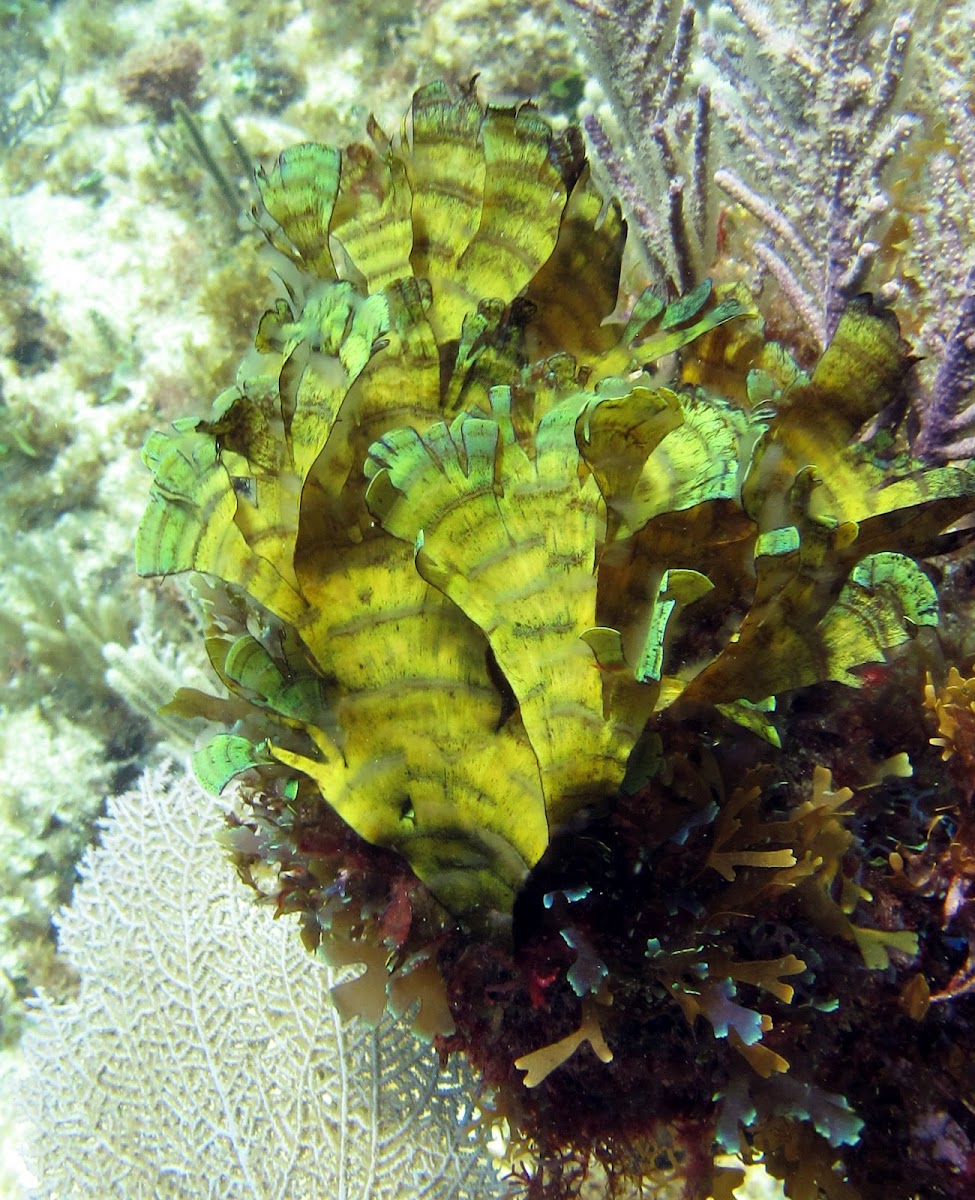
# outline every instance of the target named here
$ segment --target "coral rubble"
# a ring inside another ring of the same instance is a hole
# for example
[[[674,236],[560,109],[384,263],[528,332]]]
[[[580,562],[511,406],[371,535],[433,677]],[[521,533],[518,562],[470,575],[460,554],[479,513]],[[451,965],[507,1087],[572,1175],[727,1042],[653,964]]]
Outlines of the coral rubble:
[[[230,698],[181,689],[171,712],[225,723],[193,758],[201,782],[217,793],[240,776],[237,808],[223,837],[243,877],[281,910],[301,913],[304,942],[334,964],[362,963],[365,972],[336,989],[339,1008],[378,1020],[387,1004],[476,1066],[525,1161],[527,1196],[573,1197],[596,1161],[614,1189],[677,1179],[685,1196],[727,1195],[740,1177],[719,1155],[762,1158],[795,1196],[910,1196],[918,1189],[895,1166],[907,1146],[929,1196],[964,1196],[972,1183],[970,1119],[953,1113],[970,1158],[942,1154],[944,1106],[916,1099],[946,1071],[964,1109],[971,1040],[941,1001],[968,945],[932,899],[965,869],[947,832],[970,778],[946,775],[921,703],[924,637],[940,622],[936,575],[923,561],[960,550],[971,533],[956,524],[975,508],[975,473],[915,462],[891,434],[914,359],[893,315],[865,294],[848,302],[819,361],[807,372],[771,340],[745,291],[703,282],[674,298],[649,289],[617,315],[625,221],[592,182],[576,130],[557,136],[533,106],[483,107],[472,88],[421,87],[398,139],[370,123],[368,145],[296,145],[260,176],[259,221],[284,293],[259,322],[253,350],[210,414],[149,437],[144,456],[155,480],[135,551],[142,575],[201,572],[208,655]],[[946,735],[958,682],[932,705]]]

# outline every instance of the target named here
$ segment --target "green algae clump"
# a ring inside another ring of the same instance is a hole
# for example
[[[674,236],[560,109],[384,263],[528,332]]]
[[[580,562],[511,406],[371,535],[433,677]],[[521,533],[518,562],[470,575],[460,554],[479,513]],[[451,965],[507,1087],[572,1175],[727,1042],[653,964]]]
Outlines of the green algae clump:
[[[923,563],[967,544],[975,473],[914,462],[893,435],[913,357],[892,314],[865,294],[848,303],[829,345],[808,372],[770,340],[748,294],[704,281],[683,296],[619,296],[626,222],[593,184],[577,131],[556,135],[533,106],[484,107],[472,91],[433,84],[418,91],[398,139],[370,124],[367,145],[297,145],[259,176],[256,217],[282,292],[258,324],[252,348],[210,413],[151,436],[143,454],[154,478],[135,553],[144,576],[196,571],[210,661],[226,697],[181,688],[170,708],[223,726],[193,756],[198,779],[215,794],[240,777],[223,839],[240,874],[282,913],[300,913],[303,942],[333,965],[364,968],[334,989],[338,1011],[376,1023],[387,1006],[478,1070],[495,1119],[507,1121],[530,1197],[569,1200],[597,1163],[610,1189],[682,1182],[684,1196],[729,1195],[741,1172],[721,1165],[721,1153],[762,1160],[798,1194],[856,1198],[901,1142],[924,1143],[910,1117],[915,1074],[939,1069],[902,1056],[920,1021],[950,1045],[946,998],[967,993],[969,976],[937,902],[969,862],[951,839],[969,770],[963,746],[945,769],[923,726],[921,655],[895,650],[940,620],[937,570]],[[928,696],[945,744],[968,722],[957,678]]]
[[[728,322],[755,316],[738,297],[717,298],[708,283],[670,303],[647,291],[624,323],[614,320],[625,227],[617,205],[599,196],[574,136],[557,137],[533,107],[483,108],[471,90],[453,96],[440,83],[419,90],[399,141],[370,125],[370,145],[293,147],[260,179],[262,228],[277,254],[285,294],[259,323],[254,350],[209,417],[151,436],[144,453],[155,480],[136,546],[140,574],[199,571],[226,589],[225,613],[212,619],[206,646],[216,672],[236,698],[225,710],[237,727],[196,754],[199,778],[215,792],[244,769],[285,767],[312,782],[326,803],[367,842],[396,850],[454,917],[505,925],[518,890],[557,832],[587,806],[617,793],[649,717],[672,706],[712,705],[774,740],[774,696],[827,678],[857,686],[856,669],[938,618],[935,591],[915,560],[958,542],[942,530],[975,506],[975,475],[956,468],[890,470],[871,460],[855,432],[894,399],[911,358],[891,316],[862,298],[848,309],[831,344],[809,377],[789,364],[751,370],[745,400],[731,401],[698,386],[660,387],[646,369]],[[184,711],[218,715],[219,704],[183,696]]]

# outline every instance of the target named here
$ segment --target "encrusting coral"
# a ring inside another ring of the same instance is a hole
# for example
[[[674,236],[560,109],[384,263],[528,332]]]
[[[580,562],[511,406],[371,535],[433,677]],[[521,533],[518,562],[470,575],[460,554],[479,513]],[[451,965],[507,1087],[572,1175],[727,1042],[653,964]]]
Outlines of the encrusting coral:
[[[670,301],[650,289],[616,314],[626,223],[593,183],[575,130],[557,137],[533,106],[483,108],[474,91],[422,87],[397,140],[371,122],[367,146],[297,145],[259,178],[262,226],[285,294],[260,321],[253,350],[209,417],[151,436],[144,454],[155,480],[136,548],[142,575],[201,572],[209,658],[231,699],[181,690],[173,711],[232,725],[194,755],[198,777],[215,793],[241,775],[237,812],[225,837],[242,874],[283,911],[301,911],[306,944],[366,972],[338,990],[339,1007],[377,1019],[388,1001],[448,1051],[465,1051],[494,1091],[495,1110],[533,1154],[528,1195],[574,1196],[594,1157],[617,1182],[679,1176],[687,1196],[728,1195],[739,1174],[714,1166],[714,1148],[764,1157],[797,1195],[853,1196],[889,1146],[861,1110],[864,1082],[851,1077],[839,1043],[870,1004],[897,1004],[896,971],[920,953],[906,875],[863,855],[860,826],[927,750],[919,708],[890,747],[871,700],[890,652],[938,620],[938,591],[920,560],[959,549],[970,535],[949,529],[975,507],[975,474],[957,467],[922,467],[869,433],[877,415],[900,412],[912,357],[893,316],[864,295],[850,303],[810,373],[769,341],[747,294],[705,283]],[[799,697],[820,688],[868,733],[860,755],[844,757],[810,730]]]

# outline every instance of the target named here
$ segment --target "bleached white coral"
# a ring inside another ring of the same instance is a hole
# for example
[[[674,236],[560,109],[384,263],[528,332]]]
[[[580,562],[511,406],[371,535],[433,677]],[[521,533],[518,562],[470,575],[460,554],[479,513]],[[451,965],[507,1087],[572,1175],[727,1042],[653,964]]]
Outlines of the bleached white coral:
[[[61,1006],[42,996],[35,1027],[23,1042],[28,1070],[21,1097],[30,1126],[28,1157],[41,1182],[38,1196],[84,1198],[312,1198],[335,1197],[362,1200],[485,1200],[503,1194],[487,1153],[469,1128],[472,1112],[469,1081],[458,1067],[440,1072],[435,1052],[388,1019],[377,1030],[341,1023],[330,996],[333,972],[306,954],[289,926],[249,901],[225,864],[212,834],[220,821],[218,806],[188,781],[163,770],[146,776],[139,790],[111,801],[101,843],[86,858],[72,907],[60,919],[60,946],[82,978],[77,999]]]

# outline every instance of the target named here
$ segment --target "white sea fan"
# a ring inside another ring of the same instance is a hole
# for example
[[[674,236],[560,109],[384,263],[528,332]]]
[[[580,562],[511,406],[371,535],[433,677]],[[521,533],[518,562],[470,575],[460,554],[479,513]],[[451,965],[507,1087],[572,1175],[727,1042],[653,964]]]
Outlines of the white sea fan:
[[[24,1047],[28,1070],[20,1099],[29,1128],[27,1156],[41,1183],[36,1195],[74,1200],[121,1198],[333,1200],[485,1200],[504,1192],[479,1137],[470,1130],[473,1084],[459,1068],[440,1071],[435,1052],[387,1018],[377,1030],[341,1023],[330,997],[333,972],[304,952],[292,926],[248,900],[212,836],[220,824],[219,807],[172,767],[145,775],[139,790],[111,801],[100,845],[88,852],[71,908],[60,917],[60,947],[81,977],[78,998],[59,1006],[42,995]]]

